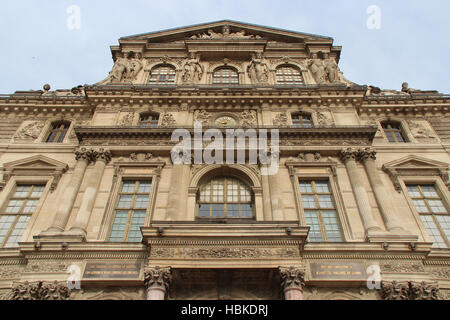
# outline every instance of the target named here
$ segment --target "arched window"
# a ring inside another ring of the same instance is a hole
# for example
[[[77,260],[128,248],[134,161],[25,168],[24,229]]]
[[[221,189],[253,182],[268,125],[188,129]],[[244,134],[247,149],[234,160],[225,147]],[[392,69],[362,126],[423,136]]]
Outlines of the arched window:
[[[213,74],[213,84],[239,84],[239,78],[238,73],[235,69],[228,67],[222,67],[217,69],[216,69]]]
[[[276,70],[276,80],[277,84],[284,85],[297,85],[304,84],[303,78],[301,73],[299,69],[295,67],[288,65],[281,65],[283,66],[279,66]]]
[[[292,118],[293,126],[296,128],[310,128],[314,127],[311,115],[303,113],[294,113],[296,114],[292,114]]]
[[[405,135],[402,130],[401,125],[399,122],[390,121],[386,121],[381,123],[383,129],[386,136],[389,141],[389,142],[394,143],[400,142],[401,143],[407,142],[406,138],[405,140]]]
[[[150,84],[157,84],[164,85],[175,84],[175,80],[176,74],[175,68],[169,65],[160,65],[152,69],[150,77]]]
[[[202,185],[200,187],[198,199],[198,217],[205,218],[251,218],[254,216],[252,196],[250,188],[238,178],[228,177],[219,177],[211,179]]]
[[[59,121],[51,124],[50,130],[47,136],[46,141],[46,142],[51,143],[55,142],[56,143],[62,143],[68,131],[70,126],[70,122],[63,121]]]
[[[158,127],[159,119],[159,115],[157,114],[144,113],[140,115],[139,123],[139,127],[142,128],[156,128]]]

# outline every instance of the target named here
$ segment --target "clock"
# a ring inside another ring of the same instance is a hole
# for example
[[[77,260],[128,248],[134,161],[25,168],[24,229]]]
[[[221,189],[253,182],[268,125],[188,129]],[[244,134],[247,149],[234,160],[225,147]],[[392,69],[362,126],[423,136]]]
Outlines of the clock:
[[[215,120],[215,124],[219,126],[232,126],[236,125],[236,120],[233,118],[229,116],[221,116]]]

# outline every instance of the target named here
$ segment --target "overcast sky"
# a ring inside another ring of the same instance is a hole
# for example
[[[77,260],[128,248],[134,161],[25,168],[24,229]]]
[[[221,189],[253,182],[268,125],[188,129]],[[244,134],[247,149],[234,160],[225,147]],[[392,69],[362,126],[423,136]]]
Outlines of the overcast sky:
[[[2,1],[0,12],[0,35],[2,51],[0,55],[0,94],[11,93],[17,90],[40,90],[45,83],[49,83],[53,89],[68,89],[81,84],[93,84],[105,78],[112,67],[112,61],[109,46],[118,44],[119,37],[227,19],[289,30],[333,37],[336,45],[343,46],[340,67],[347,79],[362,85],[367,84],[389,89],[400,89],[402,81],[407,81],[414,89],[434,89],[450,94],[449,74],[450,68],[450,36],[450,1],[446,0],[324,0],[320,1],[302,0],[133,0],[126,1],[110,0],[38,0]],[[70,30],[66,23],[71,16],[66,10],[74,4],[80,8],[81,28]],[[368,29],[367,20],[374,16],[366,11],[372,4],[380,7],[381,29]]]

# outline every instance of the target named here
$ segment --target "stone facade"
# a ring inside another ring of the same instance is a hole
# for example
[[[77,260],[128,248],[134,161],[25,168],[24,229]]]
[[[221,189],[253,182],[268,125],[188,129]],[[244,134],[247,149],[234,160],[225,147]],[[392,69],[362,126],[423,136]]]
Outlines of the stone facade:
[[[228,21],[212,23],[121,38],[118,46],[111,46],[114,62],[110,75],[96,84],[53,92],[47,84],[42,91],[22,91],[0,96],[0,218],[7,235],[0,237],[0,299],[56,300],[79,299],[351,299],[427,300],[449,299],[450,282],[449,235],[438,249],[406,189],[410,184],[433,186],[445,210],[439,217],[448,218],[450,210],[449,175],[449,96],[437,92],[410,89],[406,84],[398,91],[358,85],[346,79],[338,66],[341,50],[330,38]],[[175,128],[193,133],[194,121],[198,121],[206,128],[279,129],[279,164],[277,174],[265,176],[263,163],[224,164],[184,163],[172,162],[171,153],[176,143],[170,139]],[[215,177],[227,177],[239,180],[249,189],[252,217],[201,217],[199,213],[200,194],[206,182]],[[311,226],[299,181],[326,181],[340,241],[316,241],[313,231],[332,238],[321,212],[319,232]],[[145,216],[136,224],[126,208],[127,220],[121,225],[130,237],[134,230],[138,232],[133,241],[117,241],[113,236],[124,192],[123,181],[151,181],[147,206],[138,211]],[[38,186],[43,187],[31,209],[17,208],[19,186]],[[387,122],[395,126],[404,141],[390,142],[390,133],[384,126]],[[22,228],[15,231],[19,211],[28,219]],[[15,232],[22,232],[17,241],[8,242]]]

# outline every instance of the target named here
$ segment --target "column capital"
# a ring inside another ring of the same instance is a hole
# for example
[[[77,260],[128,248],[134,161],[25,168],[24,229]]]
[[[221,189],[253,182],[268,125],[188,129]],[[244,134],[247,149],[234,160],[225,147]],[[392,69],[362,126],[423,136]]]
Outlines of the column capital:
[[[75,152],[75,157],[77,161],[82,160],[84,160],[88,162],[88,163],[91,162],[95,161],[95,151],[91,149],[88,149],[83,147],[76,151]]]
[[[290,266],[292,267],[279,267],[279,271],[281,278],[281,286],[282,290],[291,289],[298,289],[302,291],[305,285],[305,279],[304,281],[305,274],[305,270],[301,268]]]
[[[147,268],[144,272],[144,285],[149,289],[159,289],[165,291],[163,292],[168,292],[169,287],[172,280],[172,276],[171,267],[166,267],[162,268],[158,267],[152,268]]]
[[[380,292],[383,300],[408,300],[409,292],[409,283],[407,282],[401,282],[401,283],[394,281],[390,282],[384,281],[381,284],[381,288]]]
[[[359,161],[363,162],[363,163],[368,160],[376,160],[376,151],[375,151],[371,148],[366,148],[358,150],[358,157]]]
[[[99,160],[105,162],[105,164],[107,164],[111,161],[112,157],[112,154],[110,150],[102,148],[101,148],[97,151],[95,151],[95,155],[94,157],[97,162]]]
[[[439,288],[437,284],[438,283],[420,282],[410,282],[410,290],[411,300],[439,300]]]
[[[341,159],[344,163],[346,163],[350,160],[356,160],[358,157],[358,151],[353,148],[349,148],[351,147],[344,149],[342,149],[339,154],[339,155]]]

